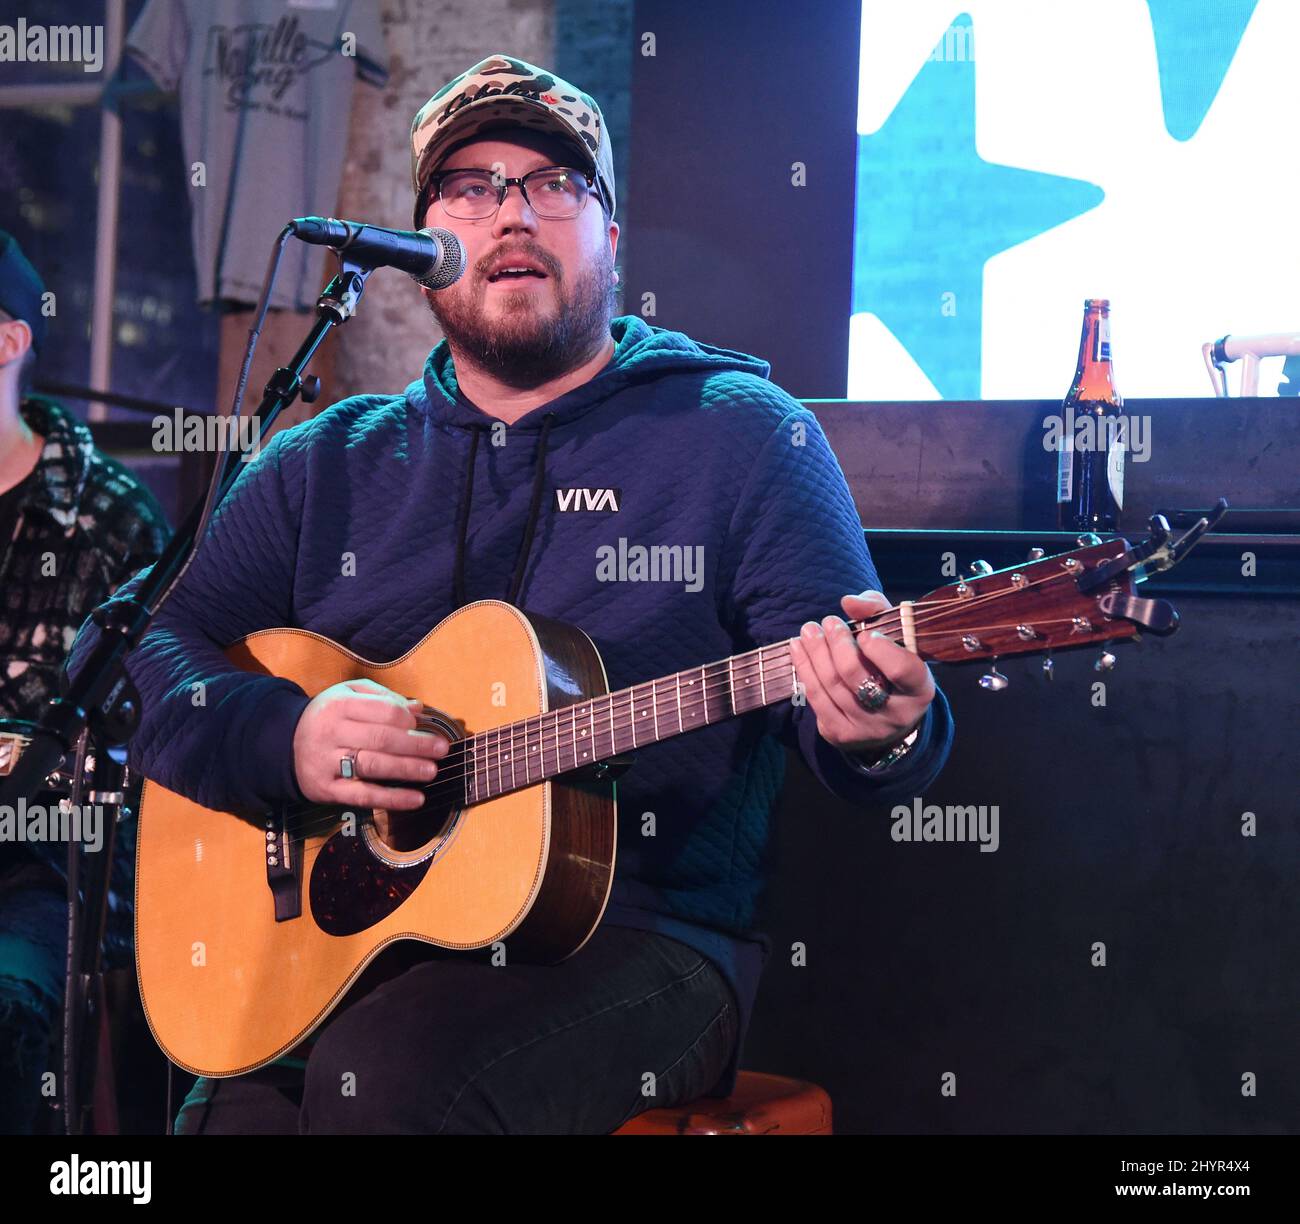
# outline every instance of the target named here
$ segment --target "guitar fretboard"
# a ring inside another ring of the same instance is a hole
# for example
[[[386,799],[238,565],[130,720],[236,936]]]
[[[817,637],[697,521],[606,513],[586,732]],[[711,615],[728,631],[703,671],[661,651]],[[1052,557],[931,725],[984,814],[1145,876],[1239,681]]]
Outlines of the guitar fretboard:
[[[465,804],[474,804],[656,742],[794,697],[799,686],[787,642],[783,642],[637,685],[466,737],[455,746],[463,752]]]

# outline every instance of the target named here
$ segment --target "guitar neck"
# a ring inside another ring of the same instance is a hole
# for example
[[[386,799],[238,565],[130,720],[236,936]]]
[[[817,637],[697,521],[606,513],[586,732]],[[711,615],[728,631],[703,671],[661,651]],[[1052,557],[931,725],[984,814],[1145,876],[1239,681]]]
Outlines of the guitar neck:
[[[463,801],[471,805],[796,696],[800,691],[788,641],[784,641],[468,736],[453,745],[459,769],[447,771],[464,788]],[[877,631],[927,662],[954,662],[1072,648],[1136,633],[1136,625],[1122,609],[1118,618],[1099,604],[1104,593],[1127,598],[1118,571],[1083,592],[1077,578],[1090,567],[1130,561],[1125,541],[1091,543],[1072,553],[1031,559],[1030,563],[995,572],[985,565],[979,577],[962,580],[847,626],[856,635]]]
[[[788,643],[783,641],[468,736],[452,746],[463,754],[465,803],[475,804],[622,754],[795,697],[800,690]],[[865,622],[850,622],[855,633],[869,627]]]

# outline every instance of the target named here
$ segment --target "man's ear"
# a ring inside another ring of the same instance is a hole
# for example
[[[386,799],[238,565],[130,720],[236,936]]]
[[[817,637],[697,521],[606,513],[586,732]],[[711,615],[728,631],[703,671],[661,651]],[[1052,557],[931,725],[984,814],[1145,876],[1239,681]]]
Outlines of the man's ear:
[[[21,360],[31,347],[33,338],[30,325],[23,320],[7,320],[0,324],[0,365],[7,365],[16,360]]]

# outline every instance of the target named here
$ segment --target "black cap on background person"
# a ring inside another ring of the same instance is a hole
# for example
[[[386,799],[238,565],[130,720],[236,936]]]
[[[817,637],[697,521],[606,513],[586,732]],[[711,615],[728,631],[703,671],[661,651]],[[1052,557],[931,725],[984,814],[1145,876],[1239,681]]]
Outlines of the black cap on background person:
[[[27,324],[32,334],[32,347],[38,354],[46,337],[47,319],[42,309],[45,286],[37,271],[23,253],[16,239],[6,231],[0,229],[0,307],[11,320],[19,320]]]

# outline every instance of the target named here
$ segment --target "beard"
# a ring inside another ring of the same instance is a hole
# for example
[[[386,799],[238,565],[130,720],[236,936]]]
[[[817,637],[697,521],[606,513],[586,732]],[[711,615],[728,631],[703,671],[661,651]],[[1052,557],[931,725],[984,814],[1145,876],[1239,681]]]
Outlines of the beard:
[[[564,277],[550,257],[544,260],[549,275],[545,287],[516,290],[493,288],[477,270],[472,281],[426,295],[430,310],[441,327],[456,358],[462,357],[511,387],[529,388],[559,377],[591,358],[608,342],[618,292],[612,278],[613,256],[607,245],[601,244],[596,256],[570,279]],[[491,318],[484,307],[489,291],[499,300]]]

